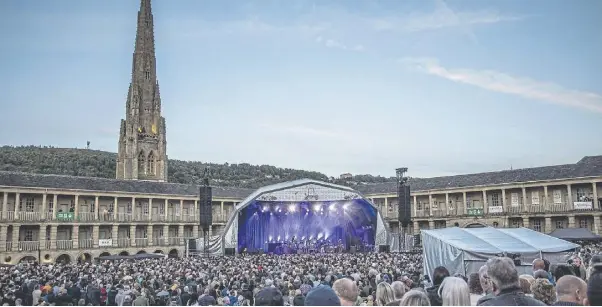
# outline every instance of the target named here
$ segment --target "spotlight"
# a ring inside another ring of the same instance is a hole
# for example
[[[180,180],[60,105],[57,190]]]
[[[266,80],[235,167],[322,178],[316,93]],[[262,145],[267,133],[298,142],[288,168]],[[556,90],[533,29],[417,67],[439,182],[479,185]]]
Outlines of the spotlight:
[[[347,203],[343,205],[343,209],[346,210],[349,208],[349,203]]]
[[[269,206],[265,205],[262,210],[262,212],[270,211],[269,210]]]
[[[295,212],[296,210],[296,206],[294,204],[290,204],[288,207],[289,212]]]
[[[313,206],[315,212],[316,211],[320,211],[321,207],[319,204],[317,204]]]
[[[332,211],[336,211],[336,205],[335,204],[331,204],[329,207],[329,210]]]

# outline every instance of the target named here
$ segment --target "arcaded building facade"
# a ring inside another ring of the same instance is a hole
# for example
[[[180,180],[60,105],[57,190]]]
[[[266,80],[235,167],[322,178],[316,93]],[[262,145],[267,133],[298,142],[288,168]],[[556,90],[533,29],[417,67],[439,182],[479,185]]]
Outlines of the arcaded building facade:
[[[198,226],[198,186],[151,181],[127,180],[0,172],[0,263],[13,264],[23,259],[40,259],[44,262],[88,260],[103,255],[155,252],[181,256],[185,249],[185,240],[203,235]],[[406,231],[417,234],[421,229],[428,229],[457,226],[462,227],[478,224],[496,227],[525,227],[548,233],[558,228],[579,227],[601,234],[600,223],[602,212],[602,156],[584,157],[574,164],[424,179],[411,179],[413,227]],[[385,217],[392,232],[399,232],[396,183],[355,186],[357,190],[373,201]],[[247,189],[213,187],[213,225],[210,230],[212,235],[221,233],[235,205],[254,191]]]

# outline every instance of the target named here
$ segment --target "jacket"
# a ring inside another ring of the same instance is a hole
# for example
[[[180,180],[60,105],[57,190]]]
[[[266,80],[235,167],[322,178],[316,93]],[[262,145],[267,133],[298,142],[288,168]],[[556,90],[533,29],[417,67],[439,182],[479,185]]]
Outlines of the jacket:
[[[426,289],[427,295],[430,301],[432,307],[433,306],[442,306],[442,299],[439,295],[438,290],[439,292],[440,285],[436,285],[432,287]]]
[[[547,306],[546,304],[538,300],[524,294],[519,287],[513,287],[502,291],[497,295],[493,298],[478,305],[479,306]]]

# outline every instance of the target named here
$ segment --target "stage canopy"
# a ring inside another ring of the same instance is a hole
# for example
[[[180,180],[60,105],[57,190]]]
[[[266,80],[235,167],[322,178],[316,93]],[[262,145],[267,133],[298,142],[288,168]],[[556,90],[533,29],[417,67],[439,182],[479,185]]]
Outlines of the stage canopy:
[[[383,218],[374,205],[360,193],[352,188],[308,179],[303,179],[267,186],[259,189],[237,205],[224,230],[221,247],[222,253],[227,253],[227,249],[237,252],[262,250],[267,253],[272,245],[293,240],[314,240],[337,243],[342,242],[346,245],[358,243],[357,240],[376,248],[380,245],[388,245],[389,235]]]
[[[475,228],[462,228],[455,227],[433,230],[422,230],[421,235],[423,246],[424,273],[431,277],[434,269],[439,266],[445,266],[452,274],[459,273],[467,276],[471,273],[476,272],[489,258],[497,256],[515,256],[520,259],[523,267],[519,267],[519,273],[527,272],[531,267],[532,261],[538,258],[546,258],[552,263],[563,262],[566,252],[575,250],[580,247],[579,245],[563,240],[526,228],[495,228],[491,227]]]
[[[602,241],[602,237],[585,228],[565,228],[561,229],[556,229],[548,235],[558,238],[569,241],[588,241],[597,242]]]

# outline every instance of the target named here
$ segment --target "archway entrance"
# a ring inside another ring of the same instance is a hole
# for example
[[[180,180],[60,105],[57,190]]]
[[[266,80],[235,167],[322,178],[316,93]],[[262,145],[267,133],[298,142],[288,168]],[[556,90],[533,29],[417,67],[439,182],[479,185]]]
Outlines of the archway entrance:
[[[480,223],[477,222],[473,222],[475,223],[470,223],[463,227],[466,228],[481,228],[488,227],[484,224]]]
[[[56,258],[56,262],[66,264],[71,263],[71,257],[67,254],[61,254]]]
[[[99,257],[110,256],[110,253],[108,252],[104,252],[100,254]]]
[[[82,253],[78,258],[78,263],[88,263],[92,262],[92,255],[88,253]]]
[[[146,251],[145,250],[141,250],[136,253],[138,254],[146,254]]]
[[[121,256],[127,256],[130,254],[126,251],[123,251],[118,254]]]
[[[161,250],[155,250],[154,253],[159,254],[163,254],[165,253]]]
[[[22,258],[18,261],[21,263],[25,263],[24,262],[26,263],[33,262],[37,261],[37,258],[33,256],[26,256]]]
[[[178,251],[177,249],[174,249],[170,250],[170,251],[168,255],[171,258],[177,258],[178,256]]]

